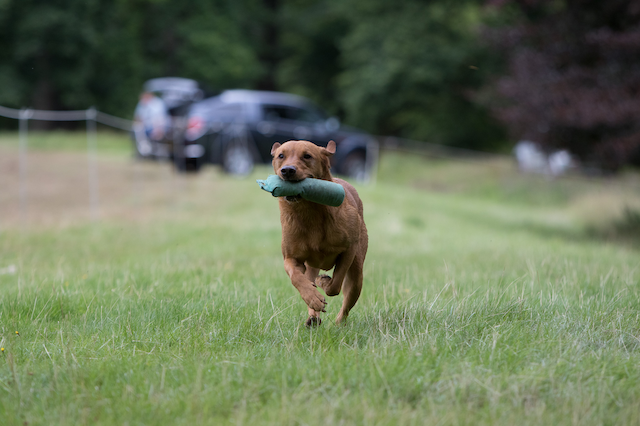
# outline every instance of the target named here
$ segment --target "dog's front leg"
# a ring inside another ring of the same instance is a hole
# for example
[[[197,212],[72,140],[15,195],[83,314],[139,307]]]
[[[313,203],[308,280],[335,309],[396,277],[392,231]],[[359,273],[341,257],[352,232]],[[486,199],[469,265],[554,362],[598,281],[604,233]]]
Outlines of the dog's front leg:
[[[326,303],[324,298],[317,289],[315,283],[311,281],[305,276],[306,268],[303,261],[301,262],[293,258],[285,258],[284,262],[285,270],[289,276],[293,285],[298,291],[310,310],[321,312],[326,312],[325,307]]]
[[[320,325],[321,323],[321,312],[308,308],[308,312],[309,316],[306,324],[307,326]],[[306,278],[315,285],[315,280],[319,272],[319,268],[317,268],[310,266],[305,262],[306,271],[305,274]]]

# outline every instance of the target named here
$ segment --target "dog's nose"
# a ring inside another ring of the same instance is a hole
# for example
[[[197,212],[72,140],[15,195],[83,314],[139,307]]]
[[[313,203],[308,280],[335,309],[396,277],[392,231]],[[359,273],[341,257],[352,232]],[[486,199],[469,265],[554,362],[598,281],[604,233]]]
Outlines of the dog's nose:
[[[283,178],[289,178],[295,175],[296,171],[296,167],[294,166],[283,166],[280,171]]]

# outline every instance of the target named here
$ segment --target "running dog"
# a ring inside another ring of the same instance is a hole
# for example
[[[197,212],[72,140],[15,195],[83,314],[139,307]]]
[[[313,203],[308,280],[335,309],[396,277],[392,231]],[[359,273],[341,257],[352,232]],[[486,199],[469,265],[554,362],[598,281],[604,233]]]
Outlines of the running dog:
[[[359,298],[363,282],[363,266],[368,246],[368,236],[363,217],[363,205],[354,187],[342,179],[333,178],[330,172],[330,157],[335,153],[336,145],[333,140],[324,148],[307,141],[289,141],[283,144],[275,143],[271,150],[274,171],[282,180],[295,182],[308,178],[328,180],[342,185],[345,190],[345,199],[339,207],[326,206],[305,200],[298,196],[279,197],[279,204],[282,232],[282,250],[285,270],[308,307],[309,317],[306,322],[307,326],[319,325],[321,321],[320,314],[325,311],[326,299],[316,288],[321,288],[327,296],[336,296],[343,290],[344,300],[335,322],[342,323]],[[333,277],[318,274],[320,270],[328,271],[334,267]]]

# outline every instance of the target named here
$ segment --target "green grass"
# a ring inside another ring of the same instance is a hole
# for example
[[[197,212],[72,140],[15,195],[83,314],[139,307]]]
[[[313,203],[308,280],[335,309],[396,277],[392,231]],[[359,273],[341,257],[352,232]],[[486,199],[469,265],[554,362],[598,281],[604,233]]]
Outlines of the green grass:
[[[636,245],[595,238],[584,222],[592,216],[581,211],[584,199],[599,199],[602,182],[554,183],[503,175],[497,178],[487,165],[428,162],[396,155],[385,155],[375,187],[360,186],[370,238],[363,293],[346,326],[333,325],[342,297],[330,298],[324,323],[317,329],[305,329],[306,307],[287,279],[282,266],[277,202],[258,189],[254,179],[270,172],[265,166],[247,180],[232,179],[211,170],[180,182],[188,189],[204,185],[212,197],[195,199],[187,189],[160,215],[150,215],[141,220],[105,217],[100,223],[82,222],[64,226],[35,226],[21,232],[17,226],[3,226],[0,236],[0,314],[0,420],[0,424],[128,425],[173,424],[369,425],[426,424],[578,424],[582,425],[637,424],[640,417],[640,253]],[[511,183],[516,181],[533,194],[511,197]],[[130,160],[122,155],[123,168]]]

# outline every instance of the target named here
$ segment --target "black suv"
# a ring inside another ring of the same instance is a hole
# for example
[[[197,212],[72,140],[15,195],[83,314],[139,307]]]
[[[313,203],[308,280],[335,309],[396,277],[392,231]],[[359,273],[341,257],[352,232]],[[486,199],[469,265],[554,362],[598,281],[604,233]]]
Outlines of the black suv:
[[[305,98],[287,93],[245,90],[227,90],[215,96],[203,99],[202,92],[195,81],[173,78],[148,80],[136,112],[134,138],[138,155],[144,157],[170,157],[179,170],[197,171],[205,163],[221,164],[228,173],[243,175],[251,171],[255,163],[271,163],[271,148],[274,143],[303,139],[325,147],[330,140],[336,141],[337,150],[332,159],[332,171],[364,182],[368,179],[377,153],[377,142],[369,135],[356,129],[342,126],[336,118],[327,116],[325,112]],[[160,119],[161,109],[159,99],[166,103],[165,120]],[[153,120],[155,115],[155,123],[145,124]]]

